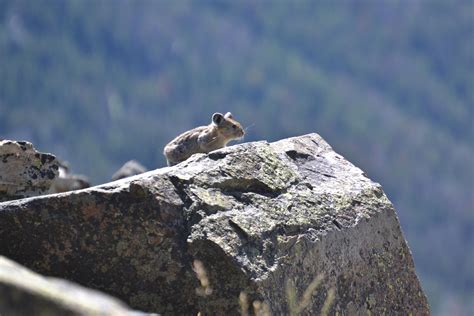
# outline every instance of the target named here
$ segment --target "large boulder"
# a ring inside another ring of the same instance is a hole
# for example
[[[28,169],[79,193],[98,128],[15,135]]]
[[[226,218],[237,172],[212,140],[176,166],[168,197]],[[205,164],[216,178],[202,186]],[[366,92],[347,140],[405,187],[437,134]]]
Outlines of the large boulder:
[[[23,141],[18,141],[2,140],[0,143],[0,201],[4,201],[17,199],[44,194],[48,192],[53,181],[58,175],[58,164],[56,158],[52,154],[38,152],[31,143]]]
[[[74,315],[129,316],[150,315],[130,310],[125,304],[116,299],[97,291],[88,289],[64,280],[43,277],[4,257],[0,256],[0,315],[16,316],[31,315],[42,315],[55,316]]]
[[[63,277],[117,296],[137,309],[173,315],[210,314],[240,314],[239,309],[258,301],[275,315],[298,313],[310,315],[324,312],[354,315],[404,314],[425,315],[429,313],[427,301],[415,272],[412,256],[401,231],[394,208],[378,184],[367,178],[365,174],[338,154],[316,133],[271,143],[257,142],[228,147],[207,154],[197,154],[181,164],[80,191],[0,203],[0,253],[44,274]]]

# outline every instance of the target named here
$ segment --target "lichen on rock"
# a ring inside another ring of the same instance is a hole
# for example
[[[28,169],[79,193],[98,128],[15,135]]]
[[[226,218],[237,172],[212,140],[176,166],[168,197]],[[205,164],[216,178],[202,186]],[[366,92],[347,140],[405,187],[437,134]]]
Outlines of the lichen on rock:
[[[53,181],[58,175],[58,165],[55,156],[51,154],[38,152],[31,143],[24,141],[1,140],[0,143],[0,201],[4,201],[18,199],[47,193]]]

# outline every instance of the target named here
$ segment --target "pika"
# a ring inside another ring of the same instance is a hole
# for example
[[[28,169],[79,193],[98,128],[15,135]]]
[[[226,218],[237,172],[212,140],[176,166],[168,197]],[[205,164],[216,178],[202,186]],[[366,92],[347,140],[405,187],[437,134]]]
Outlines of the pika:
[[[181,134],[166,145],[163,153],[167,160],[168,166],[172,166],[187,159],[192,155],[196,153],[208,153],[214,150],[225,147],[231,140],[242,138],[245,133],[240,123],[234,120],[231,113],[227,112],[225,115],[218,113],[213,113],[211,124],[194,128]]]

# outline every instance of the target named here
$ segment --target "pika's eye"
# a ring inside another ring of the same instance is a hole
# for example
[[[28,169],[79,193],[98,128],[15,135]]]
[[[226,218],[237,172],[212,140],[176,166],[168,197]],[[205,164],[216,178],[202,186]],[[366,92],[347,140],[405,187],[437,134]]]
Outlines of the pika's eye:
[[[236,129],[237,127],[234,123],[232,126],[233,129]]]

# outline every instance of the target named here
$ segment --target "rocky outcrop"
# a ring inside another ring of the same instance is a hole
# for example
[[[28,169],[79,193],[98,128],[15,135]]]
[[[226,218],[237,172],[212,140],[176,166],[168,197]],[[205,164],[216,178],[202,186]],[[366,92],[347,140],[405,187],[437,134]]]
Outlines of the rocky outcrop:
[[[419,284],[410,252],[401,232],[394,208],[378,184],[368,179],[364,173],[335,152],[319,135],[312,134],[271,143],[257,142],[224,148],[207,154],[197,154],[181,164],[80,191],[8,202],[0,204],[0,253],[44,274],[63,277],[117,296],[135,308],[172,315],[211,314],[239,314],[240,305],[251,305],[255,301],[263,301],[275,316],[297,312],[308,316],[320,313],[357,315],[404,314],[425,315],[429,313],[426,298]]]
[[[112,175],[112,181],[114,181],[128,177],[136,175],[143,173],[147,171],[146,167],[145,167],[137,161],[135,160],[129,160],[118,170]]]
[[[48,193],[58,193],[65,192],[82,189],[90,187],[90,183],[87,177],[83,175],[74,174],[70,172],[69,163],[62,161],[58,161],[59,169],[59,177],[55,178]]]
[[[47,193],[53,181],[58,175],[58,165],[55,156],[45,153],[37,152],[30,142],[3,140],[0,143],[0,201],[4,201],[17,199],[39,195]]]
[[[45,278],[27,269],[4,257],[0,256],[0,314],[12,316],[37,315],[47,315],[51,316],[58,315],[112,315],[123,316],[128,315],[132,316],[149,315],[144,313],[130,310],[125,304],[109,296],[94,290],[87,289],[67,281],[51,278]]]

